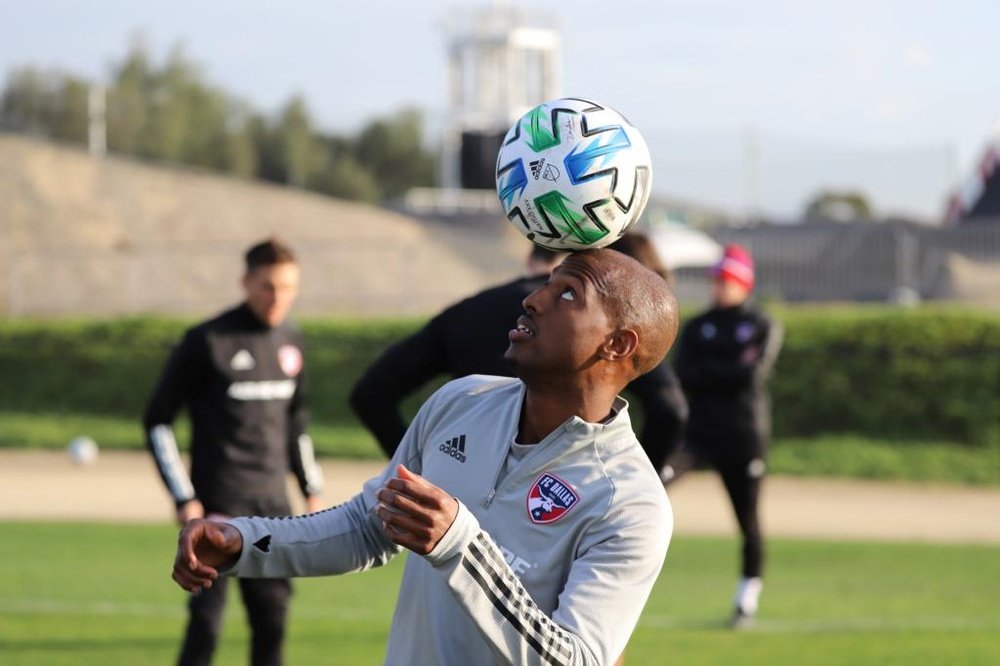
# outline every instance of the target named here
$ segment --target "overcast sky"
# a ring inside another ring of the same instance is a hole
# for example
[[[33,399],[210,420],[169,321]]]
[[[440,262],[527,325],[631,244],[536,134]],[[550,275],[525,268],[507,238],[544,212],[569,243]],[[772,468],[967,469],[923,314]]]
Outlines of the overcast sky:
[[[562,39],[564,93],[600,99],[624,112],[646,136],[653,155],[655,192],[739,213],[752,210],[790,217],[820,188],[855,188],[867,194],[879,212],[939,216],[949,191],[970,172],[1000,114],[1000,89],[995,68],[1000,61],[1000,2],[967,0],[924,2],[917,0],[617,0],[531,3],[531,8],[552,14]],[[125,0],[0,0],[0,74],[21,65],[54,67],[97,78],[106,77],[109,63],[121,59],[133,35],[142,33],[157,59],[179,42],[210,80],[268,112],[276,109],[294,93],[304,94],[319,125],[332,130],[352,131],[371,118],[409,105],[422,108],[432,123],[440,122],[445,105],[446,19],[457,11],[491,4],[486,0],[395,2],[180,0],[156,3]]]

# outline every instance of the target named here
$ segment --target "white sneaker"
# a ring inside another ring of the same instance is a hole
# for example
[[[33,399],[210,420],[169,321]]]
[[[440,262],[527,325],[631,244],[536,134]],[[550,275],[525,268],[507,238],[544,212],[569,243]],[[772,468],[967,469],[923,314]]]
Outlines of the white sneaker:
[[[730,619],[729,625],[732,630],[745,630],[750,628],[753,626],[755,619],[755,615],[747,612],[740,607],[736,607]]]

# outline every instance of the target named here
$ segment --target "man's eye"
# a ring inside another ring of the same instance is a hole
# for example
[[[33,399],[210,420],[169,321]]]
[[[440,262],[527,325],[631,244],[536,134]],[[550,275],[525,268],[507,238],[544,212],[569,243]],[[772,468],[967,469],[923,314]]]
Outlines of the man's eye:
[[[570,301],[575,301],[575,295],[572,290],[566,289],[560,294],[560,298]]]

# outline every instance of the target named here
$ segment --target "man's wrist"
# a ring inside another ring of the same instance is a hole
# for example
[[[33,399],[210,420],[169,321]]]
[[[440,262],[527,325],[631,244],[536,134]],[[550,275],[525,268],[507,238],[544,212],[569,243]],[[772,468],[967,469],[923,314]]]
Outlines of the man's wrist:
[[[431,552],[424,556],[434,567],[439,566],[464,551],[466,547],[481,530],[478,520],[457,498],[458,510],[452,524],[435,546]]]

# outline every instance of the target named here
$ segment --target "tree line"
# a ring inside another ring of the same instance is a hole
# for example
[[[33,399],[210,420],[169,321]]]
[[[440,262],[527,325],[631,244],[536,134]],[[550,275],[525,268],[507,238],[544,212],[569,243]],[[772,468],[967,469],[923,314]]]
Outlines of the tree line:
[[[292,96],[275,115],[266,115],[221,87],[208,82],[179,46],[174,48],[161,64],[155,63],[142,43],[135,43],[120,62],[113,63],[105,95],[107,150],[115,154],[209,169],[248,179],[259,178],[346,199],[376,203],[398,197],[411,187],[434,185],[437,157],[423,146],[422,116],[416,109],[405,109],[369,122],[353,137],[319,131],[302,95]],[[0,130],[37,136],[60,142],[84,145],[88,142],[90,80],[69,73],[28,66],[9,71],[0,99]]]

